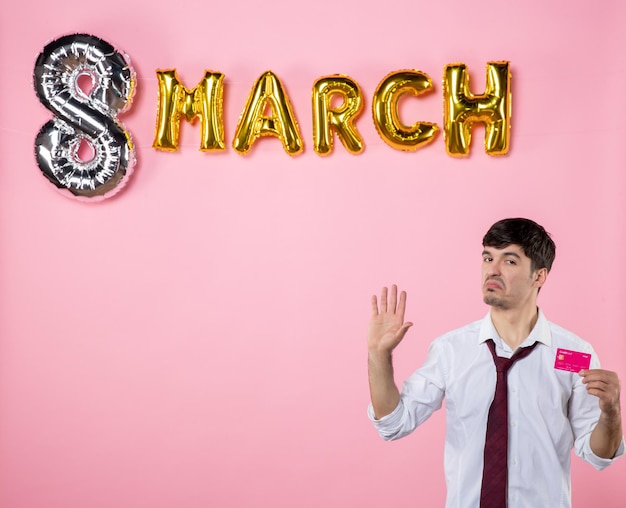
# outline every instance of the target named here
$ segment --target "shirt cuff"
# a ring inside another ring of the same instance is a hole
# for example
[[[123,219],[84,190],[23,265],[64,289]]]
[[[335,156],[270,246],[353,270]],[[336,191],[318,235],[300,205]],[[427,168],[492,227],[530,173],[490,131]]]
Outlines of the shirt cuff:
[[[399,403],[394,410],[390,413],[384,416],[379,419],[376,419],[373,407],[374,406],[370,403],[368,407],[368,416],[371,421],[377,426],[380,424],[385,426],[392,426],[397,423],[399,424],[402,420],[402,416],[401,403]]]
[[[610,465],[619,458],[624,455],[625,449],[625,445],[624,438],[623,436],[617,451],[613,457],[609,459],[600,457],[598,456],[592,451],[589,440],[584,444],[585,451],[585,455],[588,459],[587,461],[595,468],[598,470],[602,470]]]

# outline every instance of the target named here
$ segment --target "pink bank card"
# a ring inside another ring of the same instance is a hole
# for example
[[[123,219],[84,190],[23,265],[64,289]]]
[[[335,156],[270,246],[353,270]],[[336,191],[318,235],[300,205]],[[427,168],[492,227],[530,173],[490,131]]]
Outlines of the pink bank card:
[[[557,350],[554,368],[571,372],[578,372],[581,370],[590,368],[591,354],[558,348]]]

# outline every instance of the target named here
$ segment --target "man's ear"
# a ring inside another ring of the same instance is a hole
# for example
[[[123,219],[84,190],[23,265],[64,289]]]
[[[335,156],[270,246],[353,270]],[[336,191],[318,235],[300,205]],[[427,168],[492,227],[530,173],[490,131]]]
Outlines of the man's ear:
[[[548,273],[547,268],[543,267],[535,271],[534,275],[534,279],[533,283],[534,287],[541,288],[546,281],[547,279]]]

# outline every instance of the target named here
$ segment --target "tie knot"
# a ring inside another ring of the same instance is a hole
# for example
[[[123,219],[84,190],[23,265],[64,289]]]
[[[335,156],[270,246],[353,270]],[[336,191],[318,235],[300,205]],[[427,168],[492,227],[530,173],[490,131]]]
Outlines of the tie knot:
[[[510,368],[514,362],[513,357],[511,358],[500,357],[494,354],[493,358],[497,373],[498,372],[507,373]]]
[[[512,365],[518,360],[530,354],[530,352],[534,349],[538,342],[536,342],[530,346],[525,348],[519,348],[514,354],[511,358],[500,357],[496,354],[494,341],[490,339],[491,340],[486,341],[490,351],[491,351],[496,369],[497,372],[505,373],[506,374]]]

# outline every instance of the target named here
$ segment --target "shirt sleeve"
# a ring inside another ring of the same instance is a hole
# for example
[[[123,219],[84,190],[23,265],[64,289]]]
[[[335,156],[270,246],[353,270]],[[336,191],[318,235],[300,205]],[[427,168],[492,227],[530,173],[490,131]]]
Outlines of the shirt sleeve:
[[[445,356],[439,343],[435,341],[431,345],[423,365],[406,380],[403,384],[398,405],[393,412],[379,419],[375,418],[372,404],[368,408],[368,416],[383,439],[388,440],[394,440],[408,435],[431,416],[435,411],[441,407],[445,392]]]

